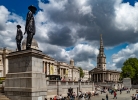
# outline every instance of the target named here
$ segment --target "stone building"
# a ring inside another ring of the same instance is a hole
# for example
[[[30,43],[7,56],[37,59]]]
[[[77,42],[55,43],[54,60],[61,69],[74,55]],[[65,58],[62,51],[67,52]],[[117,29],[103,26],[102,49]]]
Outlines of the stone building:
[[[44,58],[43,59],[43,72],[47,75],[61,75],[59,76],[63,78],[61,79],[69,80],[69,79],[73,81],[75,80],[76,81],[80,80],[79,79],[79,68],[75,66],[74,65],[74,60],[72,59],[70,60],[70,64],[66,64],[68,63],[58,61],[51,57],[45,54]],[[13,51],[11,50],[9,50],[5,48],[4,49],[0,49],[0,77],[5,77],[8,71],[8,59],[5,57],[9,55],[7,54]],[[33,38],[31,48],[38,49],[39,49],[37,41],[34,39]],[[26,39],[24,39],[22,43],[22,50],[25,50],[26,48]]]
[[[84,81],[88,81],[90,77],[89,75],[89,71],[87,70],[83,70],[84,76],[82,80]]]
[[[97,67],[93,69],[90,71],[89,72],[90,76],[91,74],[91,81],[98,82],[108,82],[106,81],[111,82],[115,82],[119,81],[120,76],[120,72],[115,70],[107,70],[106,67],[106,57],[104,53],[104,48],[103,44],[102,35],[100,37],[100,44],[99,53],[97,57]]]
[[[0,77],[6,76],[6,75],[8,71],[8,59],[5,57],[11,52],[13,51],[6,48],[0,48]]]

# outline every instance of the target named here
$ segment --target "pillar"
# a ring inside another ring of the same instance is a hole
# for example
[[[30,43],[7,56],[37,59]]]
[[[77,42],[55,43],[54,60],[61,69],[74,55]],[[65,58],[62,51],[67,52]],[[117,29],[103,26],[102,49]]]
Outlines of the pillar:
[[[93,74],[93,80],[95,83],[95,74]]]
[[[97,83],[98,81],[98,72],[97,74]]]
[[[47,61],[47,75],[50,75],[49,70],[50,70],[49,67],[49,63]]]
[[[101,72],[100,74],[100,83],[102,79],[101,76]]]
[[[43,60],[43,73],[45,73],[45,62]]]
[[[45,73],[47,76],[47,62],[45,62]]]
[[[51,70],[50,67],[50,62],[49,62],[48,66],[49,64],[48,68],[49,66],[49,75],[51,75],[50,70]]]
[[[104,81],[104,73],[102,74],[103,78],[103,83]]]
[[[113,81],[112,78],[112,74],[110,74],[110,78],[112,82]]]

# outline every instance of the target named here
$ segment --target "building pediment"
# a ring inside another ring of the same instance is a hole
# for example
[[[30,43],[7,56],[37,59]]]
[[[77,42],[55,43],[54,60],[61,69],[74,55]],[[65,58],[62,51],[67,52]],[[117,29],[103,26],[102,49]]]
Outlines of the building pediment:
[[[90,71],[91,72],[95,72],[102,71],[102,70],[98,68],[95,68]]]

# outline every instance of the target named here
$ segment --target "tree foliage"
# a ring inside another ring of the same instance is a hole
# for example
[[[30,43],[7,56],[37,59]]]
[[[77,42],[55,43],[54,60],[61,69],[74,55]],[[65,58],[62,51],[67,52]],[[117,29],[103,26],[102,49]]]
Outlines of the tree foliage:
[[[83,68],[79,67],[80,71],[80,78],[83,78],[85,74],[82,69]]]
[[[130,58],[126,60],[123,64],[121,75],[121,78],[125,78],[128,77],[132,79],[132,81],[135,81],[138,77],[138,72],[137,74],[138,70],[138,59],[136,58]]]

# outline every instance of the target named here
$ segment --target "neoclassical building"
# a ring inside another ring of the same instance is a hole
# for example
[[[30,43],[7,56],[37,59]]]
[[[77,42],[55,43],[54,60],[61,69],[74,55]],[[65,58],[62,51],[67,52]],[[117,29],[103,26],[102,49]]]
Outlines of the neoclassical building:
[[[115,70],[107,70],[106,67],[106,57],[104,53],[104,48],[103,44],[102,35],[100,37],[100,44],[99,53],[97,57],[97,67],[93,69],[90,71],[89,72],[90,76],[91,74],[91,81],[98,82],[108,82],[106,81],[111,82],[115,82],[119,81],[120,76],[120,72]]]
[[[6,76],[6,75],[8,71],[8,59],[5,57],[8,56],[9,53],[13,51],[6,48],[0,48],[0,77]]]
[[[87,81],[91,79],[90,78],[89,71],[87,70],[83,70],[84,76],[82,79],[83,81]]]
[[[63,78],[61,79],[73,81],[78,81],[79,79],[79,68],[74,65],[74,61],[75,60],[71,59],[69,64],[64,62],[58,61],[51,57],[45,54],[44,58],[43,59],[43,73],[45,73],[47,75],[61,75],[59,76]],[[9,53],[13,51],[6,48],[1,48],[0,51],[0,77],[5,77],[8,71],[8,59],[5,57],[8,56]],[[34,39],[33,38],[31,48],[38,49],[39,49],[37,41]],[[22,43],[22,50],[25,50],[26,46],[26,39],[24,39]]]

